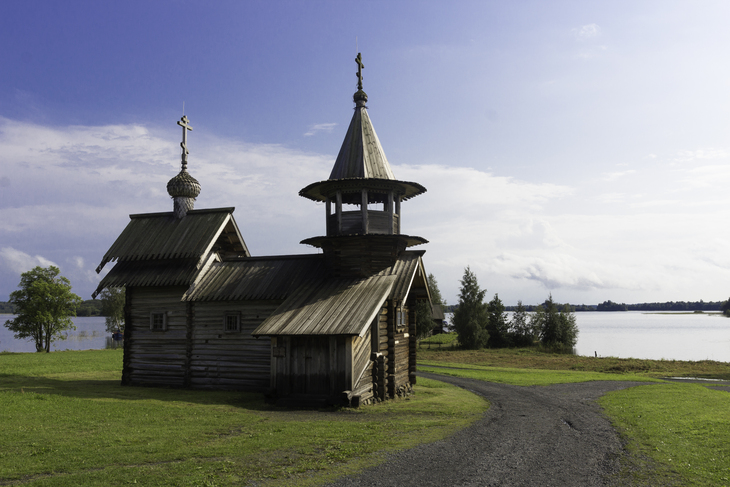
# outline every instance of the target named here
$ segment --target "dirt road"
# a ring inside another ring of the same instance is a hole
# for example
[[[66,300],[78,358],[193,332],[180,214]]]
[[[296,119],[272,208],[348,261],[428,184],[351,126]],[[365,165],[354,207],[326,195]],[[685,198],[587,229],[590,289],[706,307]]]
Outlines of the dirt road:
[[[579,487],[614,485],[615,480],[610,477],[618,471],[622,447],[616,432],[601,414],[595,400],[607,392],[648,383],[599,381],[538,387],[522,387],[423,373],[418,376],[440,380],[465,388],[489,400],[491,407],[481,420],[447,439],[391,455],[387,461],[356,476],[343,478],[330,485],[334,487],[351,486],[575,486]]]

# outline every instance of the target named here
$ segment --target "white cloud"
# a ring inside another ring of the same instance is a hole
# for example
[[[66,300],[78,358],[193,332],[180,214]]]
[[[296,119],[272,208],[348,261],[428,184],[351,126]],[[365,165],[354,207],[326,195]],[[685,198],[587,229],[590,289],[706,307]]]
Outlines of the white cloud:
[[[571,30],[576,40],[580,41],[584,41],[596,38],[601,34],[601,29],[595,22],[590,24],[586,24],[579,28],[575,28]]]
[[[24,252],[11,247],[2,247],[0,250],[0,261],[4,267],[12,272],[18,278],[15,280],[19,281],[19,275],[32,269],[37,266],[45,267],[57,265],[50,260],[40,255],[31,256],[30,254]]]
[[[402,204],[402,232],[427,238],[426,270],[435,274],[445,297],[453,303],[464,268],[468,265],[478,274],[481,286],[497,292],[506,303],[539,303],[551,290],[558,301],[595,303],[607,299],[635,302],[644,300],[719,299],[715,294],[730,277],[730,268],[723,247],[730,237],[721,222],[730,220],[730,197],[725,191],[730,173],[717,157],[712,164],[680,166],[669,171],[661,167],[605,173],[603,178],[572,185],[529,182],[472,168],[440,165],[393,165],[397,179],[420,182],[428,192]],[[178,134],[140,125],[52,128],[0,119],[0,153],[6,154],[0,173],[10,183],[0,191],[0,263],[0,301],[17,286],[19,273],[54,261],[67,264],[61,272],[72,281],[76,293],[87,298],[100,278],[92,271],[128,221],[128,214],[171,210],[172,203],[164,187],[179,170]],[[274,144],[249,144],[197,131],[192,139],[189,170],[203,187],[196,208],[236,206],[235,218],[251,251],[257,255],[318,252],[297,242],[325,233],[324,206],[297,196],[303,186],[328,176],[335,156],[306,153]],[[707,161],[709,151],[692,151],[697,162]]]
[[[336,123],[324,123],[320,124],[315,124],[310,126],[308,130],[303,136],[313,136],[321,132],[330,133],[332,132],[334,128],[339,124]]]
[[[636,173],[636,170],[626,170],[628,171],[623,171],[608,173],[603,173],[601,178],[605,181],[614,181],[625,176],[630,175]]]

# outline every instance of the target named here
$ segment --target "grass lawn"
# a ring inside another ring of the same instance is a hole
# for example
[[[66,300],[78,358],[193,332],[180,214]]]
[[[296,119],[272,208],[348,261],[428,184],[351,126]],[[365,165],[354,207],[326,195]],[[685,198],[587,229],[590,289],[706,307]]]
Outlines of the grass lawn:
[[[442,438],[478,419],[488,406],[483,400],[461,389],[420,377],[413,396],[358,409],[292,410],[265,405],[261,395],[235,392],[127,387],[119,386],[122,352],[118,350],[24,354],[0,354],[0,484],[47,485],[238,485],[254,482],[258,485],[317,485],[376,463],[387,452]],[[703,385],[666,383],[609,393],[599,401],[634,453],[627,458],[622,478],[644,485],[730,485],[730,394]],[[531,349],[464,351],[442,351],[419,348],[419,369],[519,385],[535,385],[592,380],[643,380],[655,382],[662,376],[685,376],[730,379],[730,363],[663,361],[581,357],[545,353]]]
[[[262,395],[235,392],[126,387],[119,386],[122,352],[118,350],[21,354],[0,354],[0,484],[21,482],[25,485],[193,485],[224,486],[257,482],[261,485],[316,485],[334,477],[379,462],[383,453],[442,438],[478,419],[488,406],[485,401],[463,390],[435,381],[419,379],[414,395],[404,400],[395,400],[358,409],[292,410],[265,406]]]

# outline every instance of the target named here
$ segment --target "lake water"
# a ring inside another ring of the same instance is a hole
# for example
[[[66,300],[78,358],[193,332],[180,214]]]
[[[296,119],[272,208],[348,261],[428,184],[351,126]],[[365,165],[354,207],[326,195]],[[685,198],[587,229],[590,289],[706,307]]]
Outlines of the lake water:
[[[730,319],[718,314],[699,313],[679,314],[662,313],[658,314],[636,311],[627,312],[581,312],[575,313],[579,334],[576,350],[579,355],[613,356],[623,358],[669,359],[698,361],[706,359],[725,362],[730,362]]]
[[[105,317],[72,317],[76,330],[70,330],[65,333],[67,340],[58,340],[51,344],[51,351],[70,350],[103,349],[120,347],[122,343],[113,341],[110,334],[106,332]],[[3,325],[6,321],[14,318],[14,315],[0,314],[0,351],[19,352],[36,352],[35,343],[31,340],[18,340],[13,337],[13,333]]]
[[[688,360],[695,361],[706,359],[725,362],[730,362],[730,319],[717,314],[700,313],[674,314],[664,313],[656,314],[638,311],[627,312],[575,312],[576,320],[579,330],[576,352],[580,355],[627,358]],[[451,314],[447,313],[447,320],[451,323]],[[513,313],[507,313],[510,318]]]
[[[710,360],[730,362],[730,319],[714,314],[655,314],[635,311],[625,312],[575,312],[579,333],[576,350],[579,355],[592,355],[628,358],[692,360]],[[68,339],[52,343],[52,350],[71,350],[102,349],[121,346],[121,342],[113,342],[105,329],[105,317],[77,317],[72,319],[78,329],[67,332]],[[0,326],[0,350],[15,352],[35,352],[35,344],[26,340],[16,340],[7,328]],[[1,326],[14,315],[0,315]]]

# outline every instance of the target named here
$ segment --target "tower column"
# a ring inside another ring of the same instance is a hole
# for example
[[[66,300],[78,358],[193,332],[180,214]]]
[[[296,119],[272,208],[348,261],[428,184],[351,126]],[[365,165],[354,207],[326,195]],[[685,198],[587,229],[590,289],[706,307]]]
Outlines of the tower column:
[[[392,190],[388,192],[387,206],[386,210],[389,216],[389,234],[397,233],[394,228],[394,203],[393,192]]]
[[[336,195],[336,222],[337,220],[336,234],[339,235],[342,233],[342,195],[341,190],[337,190]]]
[[[362,202],[361,206],[362,216],[362,230],[364,234],[369,234],[368,209],[368,192],[366,188],[361,189]]]

